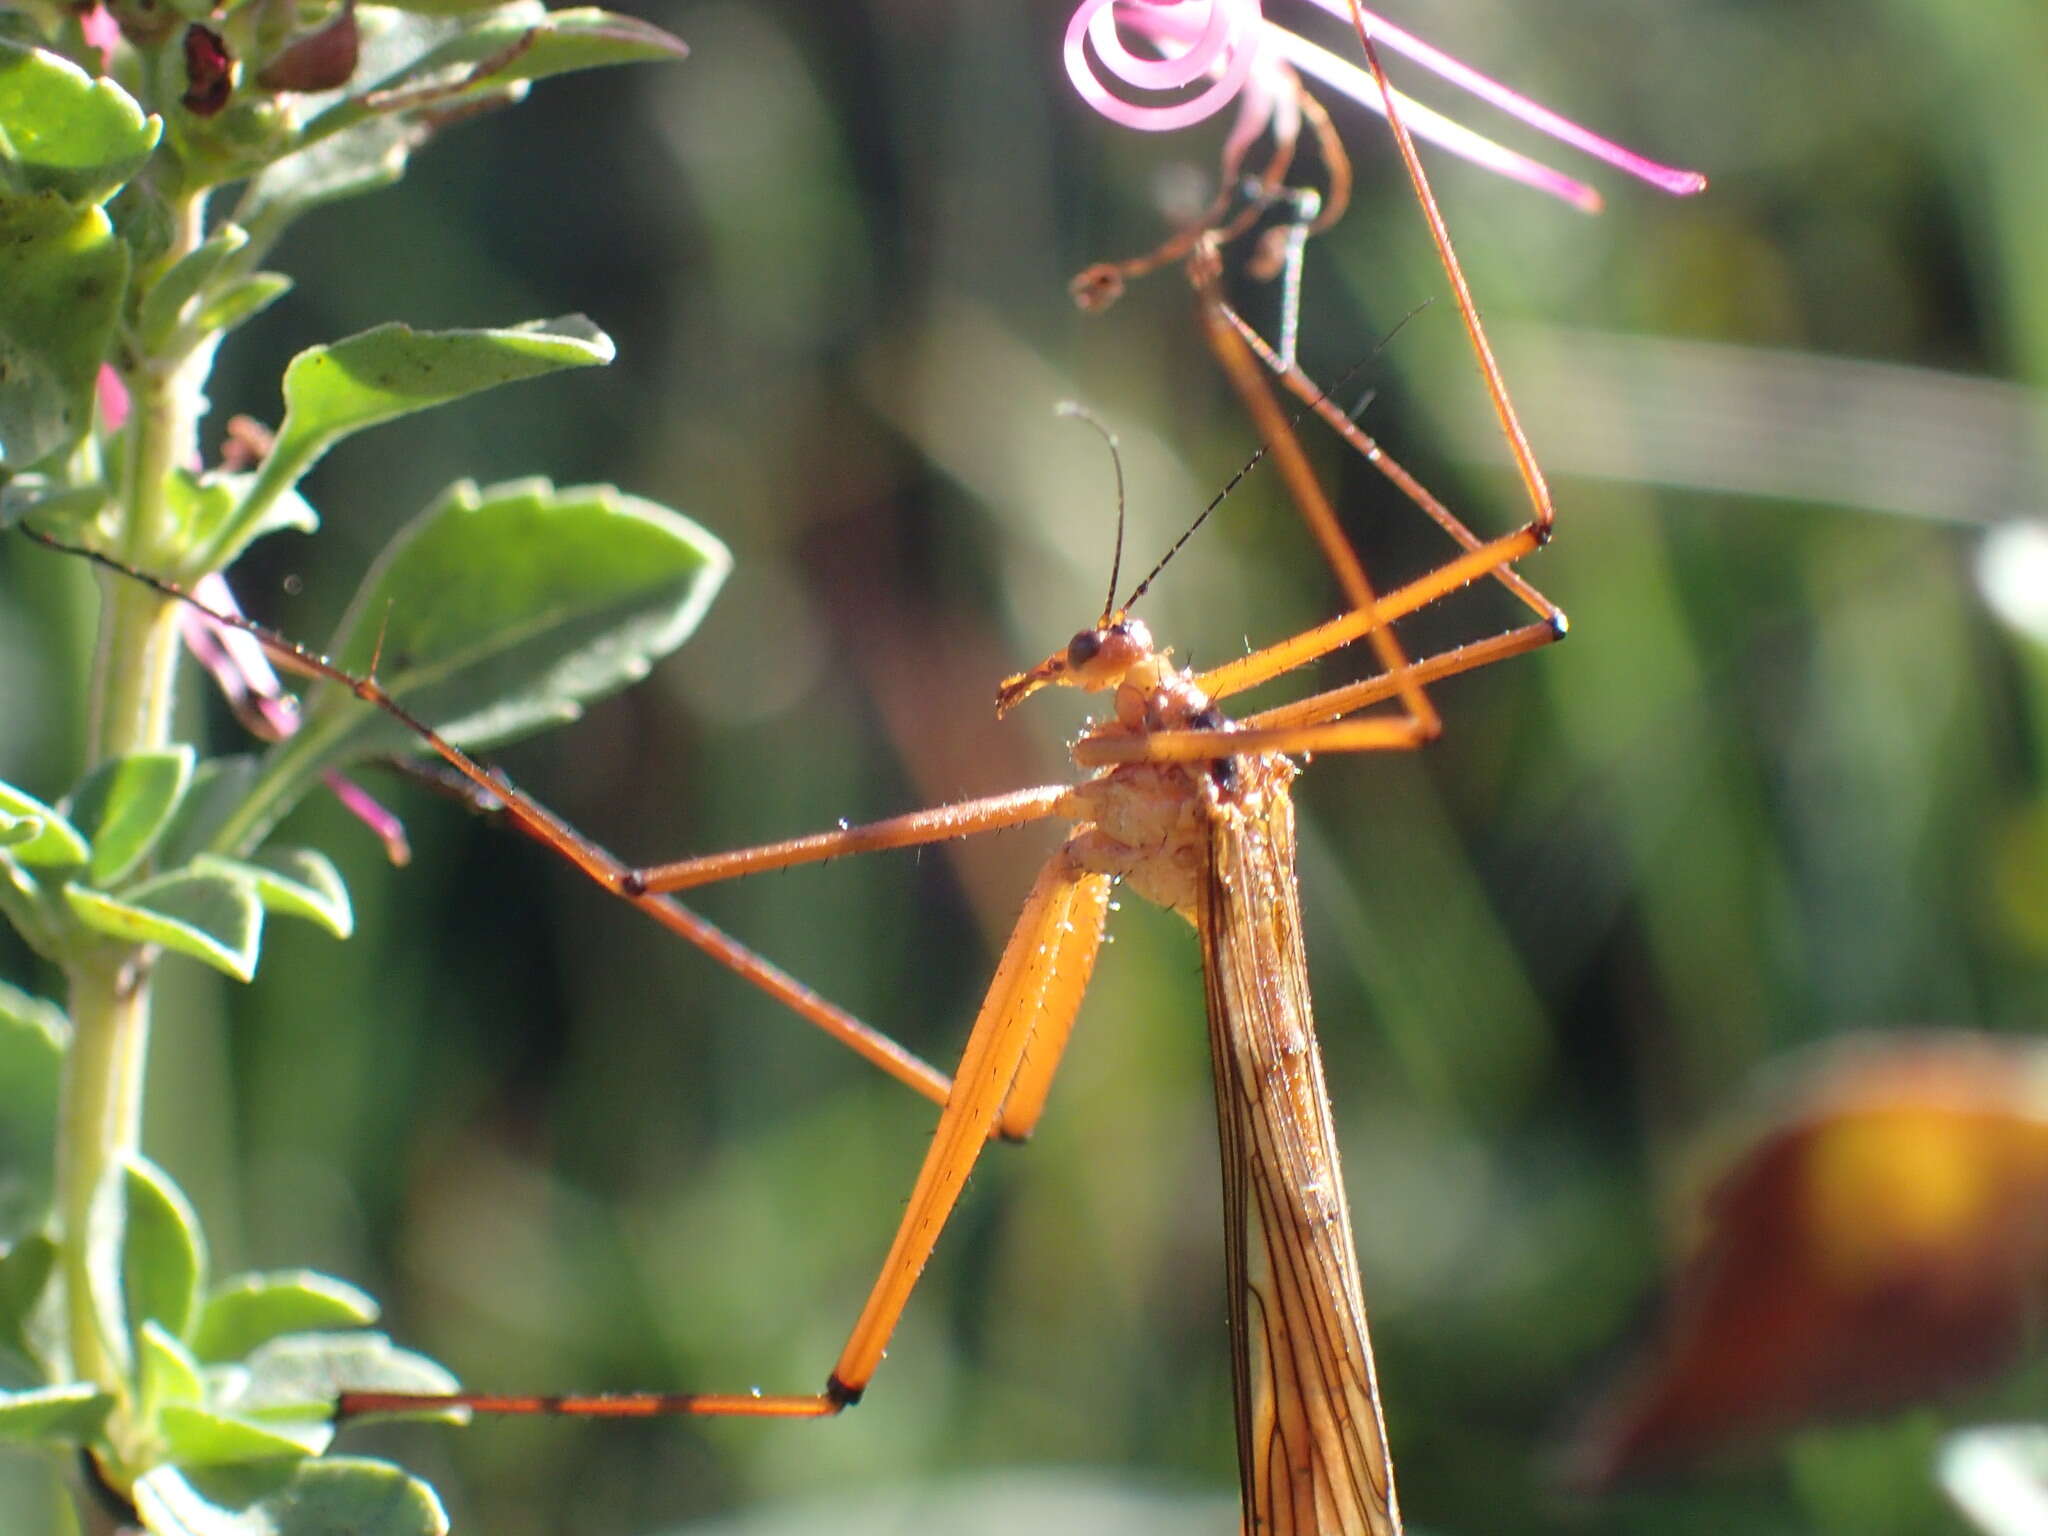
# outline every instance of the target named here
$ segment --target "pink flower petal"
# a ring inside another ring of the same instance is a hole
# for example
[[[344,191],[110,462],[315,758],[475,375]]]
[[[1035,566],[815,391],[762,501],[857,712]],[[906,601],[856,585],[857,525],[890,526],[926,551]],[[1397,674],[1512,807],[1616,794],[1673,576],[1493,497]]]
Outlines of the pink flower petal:
[[[1698,172],[1666,166],[1645,158],[1572,122],[1464,64],[1371,12],[1362,12],[1373,38],[1502,110],[1553,137],[1677,196],[1702,192],[1708,179]],[[1314,4],[1349,23],[1352,19],[1350,0],[1309,0]]]
[[[251,633],[219,623],[195,606],[185,605],[180,612],[181,635],[193,656],[211,675],[237,717],[251,733],[268,740],[281,740],[296,731],[300,722],[296,700],[284,690],[260,642]],[[240,610],[224,577],[215,572],[200,579],[193,596],[216,612],[239,615]]]
[[[100,54],[98,68],[104,74],[113,51],[121,39],[120,27],[105,4],[95,4],[79,16],[81,34],[86,44]]]
[[[117,431],[125,424],[130,410],[130,396],[117,371],[109,364],[102,363],[96,376],[96,401],[104,429],[109,433]]]
[[[383,844],[388,861],[397,868],[409,863],[411,855],[409,844],[402,822],[365,790],[331,768],[322,772],[322,780],[345,808],[373,832]]]
[[[1207,118],[1237,96],[1240,110],[1230,144],[1240,150],[1267,124],[1276,99],[1255,86],[1267,59],[1283,59],[1376,112],[1386,107],[1369,72],[1263,18],[1258,0],[1084,0],[1070,19],[1063,53],[1070,79],[1088,105],[1123,126],[1154,132],[1176,130]],[[1668,192],[1682,196],[1705,188],[1705,176],[1648,160],[1559,116],[1369,12],[1364,17],[1374,36],[1455,84],[1549,135]],[[1578,180],[1501,145],[1400,94],[1403,117],[1416,137],[1591,212],[1602,206],[1598,192]],[[1153,103],[1128,99],[1115,88],[1161,91],[1185,88],[1206,77],[1210,85],[1185,102]],[[1126,29],[1161,51],[1158,59],[1135,57],[1122,40]],[[1312,0],[1329,13],[1350,20],[1350,0]]]

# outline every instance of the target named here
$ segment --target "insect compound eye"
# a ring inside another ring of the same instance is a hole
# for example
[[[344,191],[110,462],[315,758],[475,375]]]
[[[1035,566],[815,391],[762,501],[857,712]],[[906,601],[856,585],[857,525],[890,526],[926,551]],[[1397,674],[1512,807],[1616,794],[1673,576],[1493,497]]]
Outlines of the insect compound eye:
[[[1103,642],[1101,633],[1093,629],[1077,633],[1070,642],[1066,655],[1068,666],[1079,670],[1086,667],[1100,654]]]

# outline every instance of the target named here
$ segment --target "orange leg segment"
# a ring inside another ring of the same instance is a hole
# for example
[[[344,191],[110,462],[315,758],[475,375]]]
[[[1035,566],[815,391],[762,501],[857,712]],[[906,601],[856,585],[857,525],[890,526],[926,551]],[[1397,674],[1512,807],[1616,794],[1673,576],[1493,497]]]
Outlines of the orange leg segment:
[[[476,1413],[627,1418],[671,1416],[827,1417],[860,1400],[979,1155],[999,1125],[1009,1134],[1024,1135],[1035,1122],[1092,972],[1107,916],[1109,879],[1077,868],[1064,848],[1044,865],[1023,908],[977,1018],[928,1152],[883,1266],[822,1393],[789,1395],[638,1393],[544,1396],[343,1392],[336,1401],[336,1418],[460,1409]]]

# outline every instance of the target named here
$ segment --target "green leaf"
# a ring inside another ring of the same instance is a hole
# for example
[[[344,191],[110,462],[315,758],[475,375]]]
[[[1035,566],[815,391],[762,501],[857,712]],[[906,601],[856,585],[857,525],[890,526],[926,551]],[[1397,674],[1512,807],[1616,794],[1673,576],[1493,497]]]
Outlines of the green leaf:
[[[13,786],[0,781],[0,814],[19,819],[33,819],[42,825],[37,836],[8,848],[8,857],[25,865],[75,866],[85,864],[92,853],[87,840],[71,823],[56,810]]]
[[[612,342],[583,316],[570,316],[503,329],[420,332],[394,322],[326,346],[316,346],[298,354],[287,367],[283,387],[286,410],[274,454],[292,457],[314,443],[320,452],[344,436],[399,417],[510,382],[541,376],[563,368],[608,364],[615,354]]]
[[[34,1389],[47,1385],[51,1374],[44,1361],[62,1358],[62,1341],[52,1336],[61,1325],[61,1306],[46,1305],[46,1291],[57,1260],[56,1244],[46,1235],[37,1231],[15,1241],[0,1258],[0,1388],[15,1390]]]
[[[167,1459],[185,1467],[208,1467],[272,1459],[320,1455],[334,1439],[334,1425],[324,1421],[285,1425],[264,1425],[180,1403],[166,1406],[157,1421],[167,1445]]]
[[[242,214],[253,232],[272,241],[287,223],[314,207],[388,187],[401,179],[411,150],[422,134],[401,117],[374,117],[278,160],[253,180],[243,202]]]
[[[422,332],[394,323],[298,354],[287,367],[283,386],[285,413],[274,445],[240,509],[205,550],[202,563],[209,568],[226,564],[263,523],[271,507],[335,442],[364,429],[488,389],[568,368],[608,364],[615,353],[610,339],[580,315],[508,328]]]
[[[389,1463],[359,1458],[324,1458],[316,1460],[256,1462],[211,1469],[156,1468],[137,1482],[133,1496],[145,1528],[155,1536],[388,1536],[446,1536],[447,1517],[432,1489]]]
[[[118,898],[80,886],[67,886],[63,894],[74,916],[88,928],[125,942],[156,945],[191,956],[239,980],[248,981],[255,973],[261,942],[262,906],[251,882],[222,871],[199,874],[173,873],[135,886]]]
[[[149,855],[192,780],[196,751],[186,743],[166,750],[135,753],[103,763],[74,792],[67,807],[73,823],[85,831],[92,845],[86,876],[99,885],[117,884]]]
[[[0,983],[0,1242],[15,1242],[38,1230],[47,1218],[53,1190],[53,1161],[61,1072],[69,1030],[62,1014],[53,1006]]]
[[[107,353],[124,294],[129,260],[128,248],[115,237],[105,212],[95,206],[76,207],[53,190],[25,198],[0,197],[0,466],[19,469],[68,449],[84,435],[93,420],[95,375]]]
[[[114,1403],[113,1396],[87,1383],[74,1383],[19,1392],[0,1392],[0,1441],[39,1441],[79,1445],[97,1437]]]
[[[270,270],[254,273],[224,286],[206,300],[194,316],[194,325],[199,331],[208,333],[230,331],[261,313],[293,289],[293,280],[287,275]]]
[[[44,823],[37,817],[14,817],[0,810],[0,849],[31,842],[41,835]]]
[[[387,97],[427,96],[438,111],[472,96],[503,91],[509,84],[529,82],[572,71],[629,63],[673,61],[687,56],[688,48],[680,39],[646,22],[594,8],[553,11],[532,22],[517,16],[470,26],[399,73],[381,81],[366,103],[374,109]],[[317,119],[308,131],[319,131]],[[355,101],[338,110],[356,108]]]
[[[97,205],[105,202],[142,167],[157,143],[161,121],[145,115],[137,103],[110,79],[95,77],[55,53],[0,42],[0,189],[16,195],[51,192],[74,204]]]
[[[338,870],[325,856],[308,849],[263,850],[253,862],[207,854],[195,859],[190,867],[196,872],[223,872],[250,881],[265,911],[309,920],[339,939],[347,939],[353,931],[352,911],[346,887]]]
[[[264,1419],[329,1415],[343,1390],[444,1394],[458,1390],[455,1378],[431,1359],[393,1345],[386,1336],[366,1330],[335,1333],[297,1333],[278,1337],[257,1347],[246,1358],[244,1372],[216,1392],[212,1406],[222,1411]]]
[[[282,1335],[352,1328],[374,1322],[379,1312],[373,1298],[346,1282],[307,1270],[247,1273],[221,1283],[207,1296],[191,1339],[194,1352],[201,1361],[216,1363],[240,1359],[259,1346]]]
[[[337,634],[334,651],[343,666],[362,673],[375,661],[382,681],[408,708],[459,744],[479,748],[578,716],[584,704],[637,680],[692,633],[730,566],[723,544],[681,515],[605,486],[558,489],[534,478],[480,489],[460,482],[397,537],[368,574]],[[308,697],[307,743],[344,760],[423,748],[400,726],[331,683]]]
[[[167,508],[183,530],[182,544],[197,546],[219,537],[246,501],[258,474],[215,471],[198,474],[181,466],[166,479]],[[243,546],[270,532],[286,528],[308,533],[318,530],[318,515],[296,490],[285,490],[271,499],[262,517],[240,535]]]
[[[206,848],[217,830],[249,796],[260,776],[262,759],[253,752],[206,759],[199,764],[193,782],[159,844],[161,858],[167,867],[180,867]]]
[[[38,1231],[14,1241],[0,1258],[0,1339],[26,1357],[35,1353],[28,1343],[28,1323],[41,1298],[56,1261],[56,1244]]]
[[[174,1339],[182,1339],[192,1326],[204,1258],[197,1218],[183,1194],[158,1167],[133,1154],[109,1172],[96,1191],[88,1219],[87,1266],[95,1306],[109,1344],[124,1361],[135,1360],[138,1352],[130,1341],[140,1338],[147,1323],[155,1322]]]
[[[94,376],[106,352],[123,297],[130,255],[100,205],[142,166],[161,130],[112,80],[98,79],[52,52],[0,42],[0,465],[21,468],[68,448],[84,434],[91,421]]]
[[[143,1324],[137,1335],[137,1379],[143,1414],[150,1415],[173,1405],[195,1405],[202,1401],[204,1394],[202,1378],[198,1364],[184,1347],[157,1323],[152,1321]]]
[[[149,287],[140,307],[137,321],[138,339],[146,350],[159,352],[218,273],[223,264],[248,244],[248,232],[236,224],[226,222],[213,231],[197,249],[187,253]]]

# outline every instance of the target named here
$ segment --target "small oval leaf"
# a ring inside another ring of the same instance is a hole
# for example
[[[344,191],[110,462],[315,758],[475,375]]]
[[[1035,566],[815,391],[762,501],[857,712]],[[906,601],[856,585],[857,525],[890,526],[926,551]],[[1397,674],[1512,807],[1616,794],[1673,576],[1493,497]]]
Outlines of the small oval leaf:
[[[39,822],[42,828],[37,836],[8,848],[8,857],[26,865],[59,867],[83,865],[90,856],[90,845],[84,836],[53,808],[9,784],[0,781],[0,814]]]
[[[18,1392],[0,1392],[0,1441],[37,1441],[81,1445],[97,1437],[114,1402],[113,1396],[88,1383],[72,1383]]]
[[[59,1086],[69,1027],[61,1013],[51,1005],[0,983],[0,1243],[15,1243],[40,1229],[48,1218],[52,1192]]]
[[[97,371],[107,351],[127,283],[130,258],[127,246],[117,238],[105,211],[95,206],[74,206],[53,190],[25,198],[0,197],[0,464],[16,471],[63,452],[79,441],[91,426]]]
[[[334,653],[343,666],[362,673],[375,664],[384,685],[417,715],[459,744],[478,749],[577,716],[584,704],[637,680],[692,633],[731,565],[724,544],[681,515],[606,486],[557,488],[542,478],[479,489],[465,482],[455,486],[397,537],[368,575],[337,635]],[[423,748],[405,729],[334,685],[323,685],[307,700],[307,733],[336,762]]]
[[[119,899],[84,887],[68,886],[63,895],[79,922],[110,937],[137,944],[155,944],[190,956],[245,982],[253,976],[260,950],[262,907],[251,882],[222,872],[168,875],[132,888]]]
[[[325,856],[305,848],[265,849],[249,862],[216,855],[202,855],[190,865],[194,872],[223,872],[250,881],[266,912],[305,919],[325,929],[337,939],[347,939],[352,932],[353,918],[348,892],[339,872]]]
[[[193,1351],[203,1362],[218,1363],[241,1359],[257,1347],[282,1335],[353,1328],[374,1322],[379,1311],[372,1297],[346,1282],[307,1270],[243,1274],[221,1283],[207,1296],[192,1336]]]
[[[285,1457],[318,1456],[334,1438],[334,1427],[328,1422],[311,1422],[281,1426],[268,1426],[180,1403],[166,1406],[157,1420],[168,1450],[168,1460],[186,1467],[216,1466]]]
[[[304,1333],[281,1336],[260,1346],[247,1356],[245,1373],[216,1396],[214,1406],[224,1411],[261,1418],[329,1415],[342,1390],[442,1394],[459,1390],[454,1377],[434,1361],[396,1346],[383,1334],[365,1331]]]
[[[156,1322],[148,1321],[142,1324],[137,1336],[137,1377],[142,1411],[146,1417],[173,1405],[196,1405],[203,1400],[203,1383],[198,1363],[185,1348]]]
[[[504,91],[508,86],[573,71],[628,63],[675,61],[687,56],[687,46],[678,38],[647,22],[592,7],[558,10],[534,21],[515,15],[465,28],[457,37],[421,57],[406,70],[379,83],[377,95],[387,98],[404,93],[431,97],[431,104],[440,111],[460,100]]]
[[[103,203],[141,168],[156,145],[162,126],[111,79],[93,76],[69,60],[46,50],[0,42],[0,156],[16,189],[30,193],[52,192],[78,205]]]
[[[447,1536],[448,1519],[432,1489],[389,1463],[361,1458],[326,1458],[315,1460],[251,1462],[228,1467],[184,1470],[171,1466],[159,1467],[138,1481],[133,1492],[137,1509],[152,1536],[336,1536]]]
[[[133,753],[101,764],[76,788],[66,808],[74,825],[83,830],[91,844],[86,876],[97,885],[117,884],[147,857],[177,808],[193,776],[197,756],[191,745],[181,744],[168,750]]]
[[[56,1246],[45,1234],[34,1233],[14,1241],[0,1258],[0,1344],[29,1361],[38,1355],[29,1338],[31,1319],[55,1266]]]
[[[192,1324],[204,1258],[197,1219],[185,1197],[162,1170],[138,1155],[109,1170],[95,1193],[88,1221],[87,1273],[103,1337],[124,1363],[138,1360],[137,1340],[148,1323],[154,1322],[174,1339],[182,1339]]]

